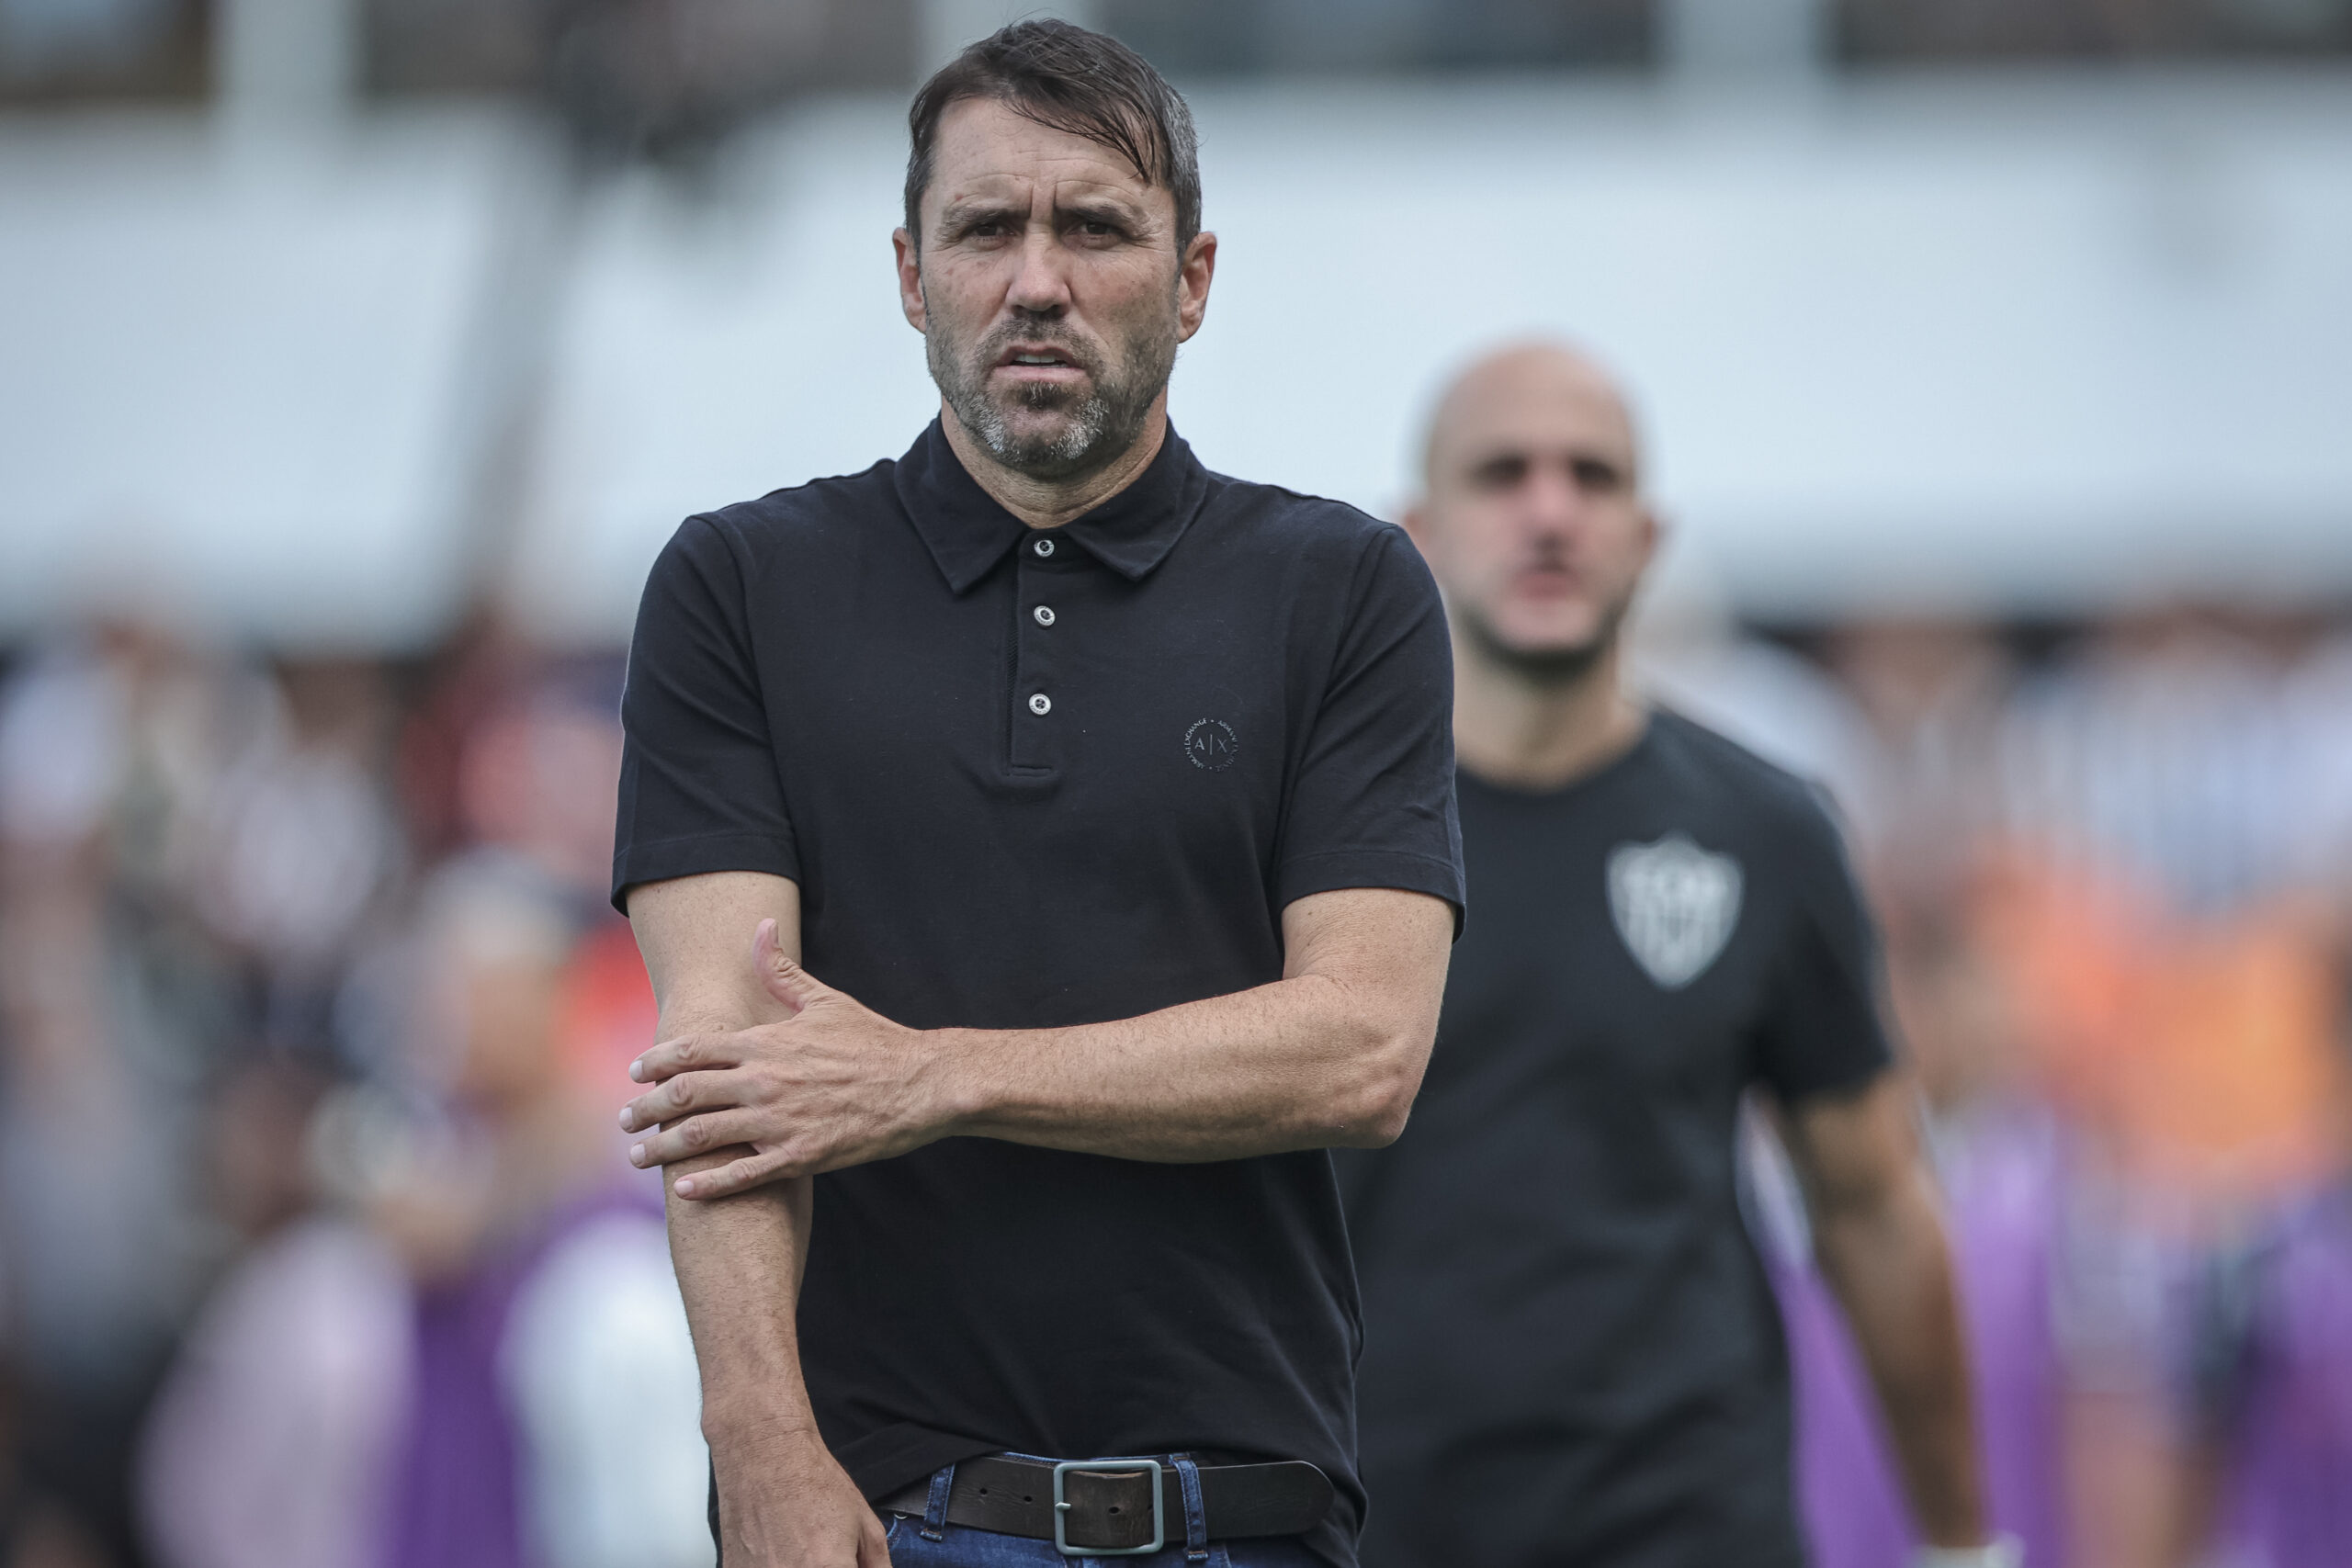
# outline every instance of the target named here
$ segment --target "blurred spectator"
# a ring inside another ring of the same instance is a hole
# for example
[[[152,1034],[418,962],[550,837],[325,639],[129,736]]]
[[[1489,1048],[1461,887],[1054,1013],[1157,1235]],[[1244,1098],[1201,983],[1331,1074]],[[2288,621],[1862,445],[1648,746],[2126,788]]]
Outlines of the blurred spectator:
[[[1928,1144],[1944,1186],[1972,1371],[1988,1506],[1996,1527],[2024,1543],[2027,1562],[2053,1568],[2069,1561],[2064,1443],[2064,1379],[2053,1314],[2063,1215],[2059,1129],[2022,1081],[1996,976],[1954,931],[1917,932],[1894,944],[1894,989],[1897,1012],[1928,1107]],[[1842,1316],[1811,1263],[1784,1159],[1758,1124],[1751,1126],[1746,1155],[1756,1206],[1787,1326],[1795,1384],[1799,1497],[1816,1568],[1889,1568],[1908,1559],[1916,1541],[1870,1384]]]
[[[309,1147],[323,1078],[284,1059],[262,1058],[232,1077],[215,1101],[207,1139],[219,1209],[246,1249],[198,1317],[151,1416],[144,1438],[141,1492],[145,1528],[160,1568],[370,1568],[382,1518],[384,1466],[400,1411],[408,1353],[407,1288],[388,1248],[352,1219],[320,1210]]]
[[[206,1262],[206,1233],[184,1177],[190,1145],[190,1098],[233,1028],[236,984],[209,961],[218,957],[180,883],[230,750],[252,731],[261,688],[236,671],[206,663],[150,628],[119,625],[55,645],[28,660],[0,697],[0,1079],[11,1134],[0,1144],[0,1208],[9,1241],[12,1343],[25,1371],[25,1454],[30,1478],[116,1559],[133,1552],[126,1476],[138,1415]]]
[[[212,930],[242,954],[264,988],[265,1031],[279,1041],[315,1038],[327,1024],[329,1001],[344,959],[370,916],[379,916],[402,868],[403,849],[383,780],[391,732],[390,696],[380,671],[355,660],[324,660],[286,665],[279,672],[280,701],[271,708],[269,725],[218,780],[206,841],[190,878],[206,891],[200,905]]]
[[[2011,832],[2070,864],[2100,867],[2145,884],[2184,912],[2218,913],[2302,881],[2310,870],[2312,818],[2301,809],[2301,719],[2275,654],[2219,618],[2182,607],[2121,617],[2027,685],[2018,694],[2003,783]]]
[[[712,1549],[703,1513],[707,1475],[691,1344],[670,1271],[657,1193],[617,1160],[608,1099],[593,1098],[564,1066],[561,997],[575,930],[570,911],[513,865],[480,860],[441,872],[423,901],[417,1055],[449,1108],[430,1159],[410,1158],[379,1182],[373,1206],[418,1280],[408,1413],[392,1472],[386,1562],[393,1568],[590,1568],[707,1563]]]
[[[2208,1271],[2197,1308],[2191,1355],[2191,1438],[2173,1554],[2175,1562],[2226,1564],[2233,1568],[2318,1568],[2352,1560],[2352,1177],[2292,1205],[2248,1244],[2224,1249]]]
[[[1917,911],[1933,914],[1949,909],[1964,886],[1996,817],[1998,745],[2014,676],[2012,661],[1997,637],[1986,629],[1951,619],[1860,621],[1837,629],[1827,640],[1825,661],[1854,705],[1862,735],[1839,786],[1851,818],[1866,873],[1889,917],[1899,922]]]

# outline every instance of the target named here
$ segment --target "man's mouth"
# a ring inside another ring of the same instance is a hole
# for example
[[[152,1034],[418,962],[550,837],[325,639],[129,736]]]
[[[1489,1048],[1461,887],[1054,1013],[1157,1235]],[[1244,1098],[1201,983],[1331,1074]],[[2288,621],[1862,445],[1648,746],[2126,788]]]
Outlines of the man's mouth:
[[[998,357],[997,367],[1026,371],[1075,371],[1081,368],[1076,358],[1066,351],[1045,345],[1014,345]]]

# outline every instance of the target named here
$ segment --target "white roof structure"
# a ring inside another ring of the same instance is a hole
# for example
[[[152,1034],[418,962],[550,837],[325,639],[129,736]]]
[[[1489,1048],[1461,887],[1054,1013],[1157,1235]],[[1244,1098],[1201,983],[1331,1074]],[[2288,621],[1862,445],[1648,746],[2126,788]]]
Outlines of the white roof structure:
[[[462,589],[465,547],[489,417],[480,395],[503,336],[492,319],[508,213],[540,202],[550,183],[541,146],[510,118],[445,113],[345,121],[322,134],[292,139],[181,115],[0,118],[0,631],[26,631],[89,601],[164,615],[202,630],[326,646],[397,647],[433,635]]]
[[[1419,413],[1445,368],[1487,341],[1535,331],[1574,335],[1622,368],[1646,416],[1657,493],[1680,533],[1678,564],[1754,612],[1792,616],[1890,606],[2064,611],[2171,593],[2352,593],[2352,81],[2339,73],[1869,75],[1774,86],[1577,79],[1227,87],[1197,92],[1208,220],[1223,243],[1207,327],[1179,361],[1174,419],[1212,467],[1390,510],[1408,492]],[[934,407],[918,341],[899,315],[888,247],[903,159],[903,104],[895,96],[811,102],[744,138],[698,190],[640,173],[591,189],[559,243],[533,249],[525,194],[556,186],[516,123],[457,116],[368,122],[297,155],[237,154],[157,124],[0,125],[0,298],[39,304],[0,312],[0,632],[128,558],[228,619],[276,637],[399,640],[448,615],[472,570],[494,570],[528,625],[565,641],[624,637],[647,563],[683,514],[901,452]],[[502,366],[539,366],[518,474],[489,461]]]

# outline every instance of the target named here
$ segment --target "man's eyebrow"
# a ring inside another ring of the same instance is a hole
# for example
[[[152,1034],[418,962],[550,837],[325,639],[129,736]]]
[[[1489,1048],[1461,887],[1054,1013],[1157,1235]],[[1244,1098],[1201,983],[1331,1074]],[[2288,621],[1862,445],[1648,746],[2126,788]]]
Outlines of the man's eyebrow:
[[[1133,224],[1147,216],[1147,209],[1140,204],[1113,192],[1056,200],[1057,217],[1098,220],[1113,220]]]
[[[1026,214],[1028,204],[1007,196],[975,195],[954,198],[946,204],[941,214],[942,223],[953,223],[983,217],[997,217],[1011,213]]]

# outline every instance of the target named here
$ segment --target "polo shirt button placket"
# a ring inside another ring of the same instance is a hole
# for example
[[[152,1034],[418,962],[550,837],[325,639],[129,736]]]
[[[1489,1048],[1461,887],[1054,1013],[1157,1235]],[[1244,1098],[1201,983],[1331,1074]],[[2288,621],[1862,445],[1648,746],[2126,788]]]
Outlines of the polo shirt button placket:
[[[1009,760],[1014,770],[1033,775],[1054,773],[1062,761],[1059,728],[1046,723],[1060,697],[1056,640],[1045,635],[1059,619],[1052,605],[1039,602],[1050,590],[1046,587],[1077,565],[1079,558],[1061,552],[1055,537],[1039,537],[1030,540],[1021,555],[1015,585],[1016,683],[1010,694],[1016,705]]]

